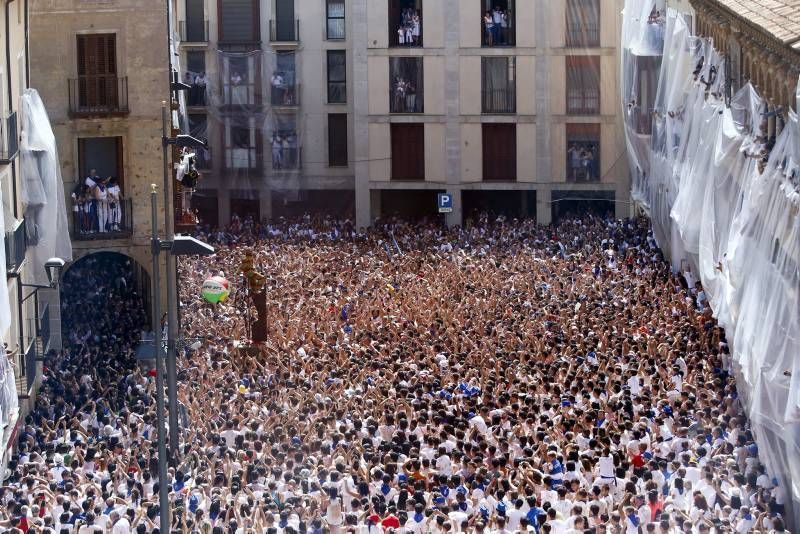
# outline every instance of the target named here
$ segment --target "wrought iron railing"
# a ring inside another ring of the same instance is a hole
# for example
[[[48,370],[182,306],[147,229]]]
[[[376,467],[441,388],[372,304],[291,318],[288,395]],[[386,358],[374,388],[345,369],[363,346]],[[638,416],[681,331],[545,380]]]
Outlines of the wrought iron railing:
[[[299,42],[300,38],[299,25],[299,19],[289,20],[273,20],[270,20],[270,41],[274,43],[292,43]]]
[[[295,107],[300,105],[300,84],[284,84],[282,85],[271,85],[271,102],[272,106],[283,107]]]
[[[179,21],[179,37],[181,42],[188,43],[206,43],[209,39],[209,21],[203,21],[199,22],[191,21]]]
[[[119,115],[129,113],[127,77],[119,77],[111,75],[83,75],[68,81],[69,113],[73,116]]]
[[[507,113],[515,113],[516,109],[516,102],[515,87],[508,87],[499,89],[486,89],[482,90],[482,113],[496,113],[500,114]]]
[[[133,215],[131,199],[124,199],[118,202],[111,202],[107,200],[99,200],[88,199],[76,201],[73,210],[73,239],[78,241],[123,239],[131,236],[133,232]]]
[[[566,35],[566,46],[579,48],[596,47],[600,46],[599,29],[597,24],[573,23],[568,23]]]

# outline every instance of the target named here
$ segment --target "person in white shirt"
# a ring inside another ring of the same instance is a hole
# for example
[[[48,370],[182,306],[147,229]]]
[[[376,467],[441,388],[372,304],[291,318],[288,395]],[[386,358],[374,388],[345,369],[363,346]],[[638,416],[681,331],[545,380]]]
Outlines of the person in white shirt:
[[[112,530],[112,534],[131,534],[130,523],[128,519],[127,514],[121,514],[115,511],[111,515]]]

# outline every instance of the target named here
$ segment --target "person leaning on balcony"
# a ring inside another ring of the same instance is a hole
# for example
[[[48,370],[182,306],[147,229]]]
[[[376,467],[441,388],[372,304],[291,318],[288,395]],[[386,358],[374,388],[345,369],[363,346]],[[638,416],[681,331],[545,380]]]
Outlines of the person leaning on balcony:
[[[495,44],[504,44],[501,39],[501,30],[503,19],[503,11],[499,6],[495,6],[495,7],[492,13],[493,25],[493,38]]]
[[[95,199],[95,192],[98,183],[101,179],[97,175],[96,169],[91,169],[89,174],[84,181],[84,183],[87,187],[88,208],[89,218],[88,225],[83,229],[88,232],[94,232],[97,228],[97,203]]]

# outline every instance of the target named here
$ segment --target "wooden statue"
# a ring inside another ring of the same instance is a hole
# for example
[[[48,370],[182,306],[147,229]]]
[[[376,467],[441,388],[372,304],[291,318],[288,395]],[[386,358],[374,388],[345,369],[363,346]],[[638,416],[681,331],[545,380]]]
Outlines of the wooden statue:
[[[263,342],[267,342],[267,310],[266,279],[264,275],[254,270],[254,257],[251,251],[247,251],[244,256],[241,263],[240,269],[247,281],[249,289],[249,295],[257,314],[257,318],[251,325],[252,337],[251,341],[255,343]]]

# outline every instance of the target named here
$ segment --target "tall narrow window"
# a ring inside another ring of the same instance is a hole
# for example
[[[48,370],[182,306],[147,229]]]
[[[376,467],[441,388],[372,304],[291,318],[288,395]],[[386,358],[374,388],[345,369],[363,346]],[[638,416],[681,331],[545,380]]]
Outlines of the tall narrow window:
[[[425,180],[425,161],[424,124],[396,124],[391,124],[391,180],[420,181]]]
[[[575,115],[594,115],[600,113],[600,56],[566,56],[566,87],[567,113]]]
[[[566,43],[568,47],[596,47],[600,45],[599,31],[600,17],[600,9],[599,0],[567,0],[566,7]]]
[[[567,153],[567,169],[566,176],[568,182],[595,182],[600,180],[600,146],[601,124],[566,124]]]
[[[514,46],[516,42],[516,28],[515,17],[516,11],[515,4],[515,0],[481,0],[481,9],[482,45],[485,47]]]
[[[347,114],[328,114],[328,165],[334,167],[346,167],[348,164],[348,145],[347,122]]]
[[[327,50],[327,71],[328,103],[335,104],[346,103],[347,99],[346,84],[346,51],[342,50]]]
[[[483,181],[516,181],[517,177],[516,132],[516,125],[512,123],[484,123],[482,127],[483,159]]]
[[[254,0],[219,0],[219,41],[225,43],[254,43],[260,41],[259,20],[259,3]]]
[[[271,102],[273,106],[296,106],[299,102],[299,93],[296,81],[296,57],[295,52],[279,52],[275,54],[275,66],[270,80],[271,90]]]
[[[181,39],[190,42],[204,42],[208,40],[207,29],[204,12],[204,0],[186,0],[185,9],[186,7],[186,18],[185,25],[182,29]]]
[[[345,39],[345,4],[344,0],[326,0],[327,32],[327,39],[332,40],[338,40]]]
[[[423,4],[422,0],[388,0],[389,21],[388,25],[390,46],[397,47],[406,47],[423,46]]]
[[[423,61],[422,57],[392,57],[390,61],[390,113],[424,113]]]
[[[514,113],[516,108],[515,87],[515,57],[482,57],[482,113]]]
[[[117,72],[115,34],[77,35],[78,85],[78,108],[112,111],[118,107],[119,98]]]

